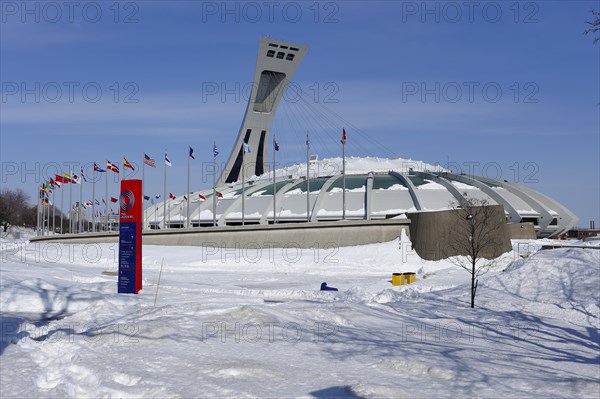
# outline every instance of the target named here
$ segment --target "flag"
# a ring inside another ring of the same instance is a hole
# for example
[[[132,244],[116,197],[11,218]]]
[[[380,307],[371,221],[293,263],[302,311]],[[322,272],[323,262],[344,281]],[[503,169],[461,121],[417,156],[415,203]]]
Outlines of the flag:
[[[309,150],[310,148],[310,144],[309,135],[307,131],[306,138],[306,145]]]
[[[118,202],[118,199],[113,197],[111,197],[110,200],[113,204],[114,203]]]
[[[342,136],[341,141],[342,144],[346,144],[346,135],[345,128],[343,128]]]
[[[158,193],[155,197],[156,199],[160,199],[161,197],[160,193],[159,195]]]
[[[50,180],[50,184],[53,186],[60,187],[60,183],[51,178]]]
[[[168,159],[167,152],[165,152],[165,165],[169,166],[170,167],[172,166],[171,161]]]
[[[144,200],[147,200],[145,201],[150,200],[150,197],[146,195],[144,195]]]
[[[175,200],[176,198],[171,192],[169,195],[169,199],[171,199]]]
[[[242,143],[243,147],[243,151],[246,153],[250,153],[251,151],[250,146],[248,145],[244,142]]]
[[[128,168],[135,171],[135,169],[133,165],[127,161],[128,160],[124,157],[123,161],[124,165],[124,168]]]
[[[150,157],[146,154],[144,152],[144,164],[145,164],[151,167],[156,167],[156,161]]]
[[[104,198],[102,199],[102,203],[106,205],[106,202]]]
[[[275,139],[273,139],[274,152],[275,151],[279,151],[279,146]]]
[[[183,197],[184,201],[187,201],[187,197],[184,195]]]
[[[116,173],[119,173],[119,169],[117,165],[113,164],[107,160],[107,169],[112,171]]]
[[[100,204],[100,202],[96,199],[94,202],[95,204],[99,206]]]
[[[199,194],[199,199],[203,201],[207,200],[206,199],[206,197],[201,194]]]
[[[80,178],[77,175],[73,174],[72,179],[72,184],[81,184]]]
[[[218,192],[217,193],[217,197],[219,198],[223,198],[223,197],[222,193]]]
[[[216,158],[218,155],[219,154],[218,149],[216,145],[216,143],[214,143],[213,148],[213,156]]]
[[[72,178],[69,174],[65,173],[63,175],[63,182],[66,183],[71,183]]]
[[[81,175],[84,181],[87,182],[87,179],[85,177],[83,168],[81,166],[81,170],[80,168]]]
[[[90,207],[93,205],[92,201],[86,201],[84,204],[85,206]]]
[[[194,151],[192,147],[190,145],[189,147],[189,157],[195,160]]]
[[[94,163],[94,170],[95,172],[104,173],[107,171],[103,169],[102,169],[97,166],[98,165]]]

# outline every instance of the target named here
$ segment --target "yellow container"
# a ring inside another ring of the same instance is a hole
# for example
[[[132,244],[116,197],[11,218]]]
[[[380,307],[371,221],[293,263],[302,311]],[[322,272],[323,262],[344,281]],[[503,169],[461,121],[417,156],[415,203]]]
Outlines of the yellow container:
[[[404,274],[402,273],[393,273],[392,276],[392,285],[395,286],[401,285],[404,284]]]
[[[397,286],[407,284],[411,284],[416,282],[416,273],[410,272],[406,272],[408,273],[393,273],[392,276],[392,284],[393,286]]]

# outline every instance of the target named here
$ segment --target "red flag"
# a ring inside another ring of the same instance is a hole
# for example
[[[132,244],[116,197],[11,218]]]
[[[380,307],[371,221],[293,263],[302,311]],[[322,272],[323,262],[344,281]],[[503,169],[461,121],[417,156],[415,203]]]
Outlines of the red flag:
[[[217,193],[217,197],[219,198],[223,198],[223,197],[222,193],[218,192]]]
[[[346,135],[345,128],[343,128],[342,136],[341,141],[342,144],[346,144]]]
[[[200,200],[205,201],[206,199],[206,197],[200,194],[199,193],[199,198]]]
[[[107,159],[107,169],[112,171],[116,173],[119,173],[119,169],[117,165],[113,164],[109,161]]]
[[[113,204],[114,203],[118,202],[118,199],[113,197],[111,197],[110,200]]]
[[[171,193],[169,195],[169,199],[173,199],[173,200],[177,198]]]

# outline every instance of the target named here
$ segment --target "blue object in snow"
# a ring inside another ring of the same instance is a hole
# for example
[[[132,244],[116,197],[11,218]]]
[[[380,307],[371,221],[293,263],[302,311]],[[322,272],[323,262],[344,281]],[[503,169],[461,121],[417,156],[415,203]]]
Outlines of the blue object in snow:
[[[336,288],[327,286],[327,284],[326,282],[322,282],[320,290],[323,291],[338,291],[338,289]]]

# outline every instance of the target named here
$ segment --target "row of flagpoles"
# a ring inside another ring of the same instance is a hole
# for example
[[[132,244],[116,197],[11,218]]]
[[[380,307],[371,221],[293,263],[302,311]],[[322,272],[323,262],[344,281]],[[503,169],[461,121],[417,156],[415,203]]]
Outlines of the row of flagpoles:
[[[64,185],[69,184],[69,232],[83,232],[85,227],[82,216],[82,209],[91,209],[91,231],[111,231],[113,226],[110,217],[117,218],[118,213],[109,212],[109,203],[118,203],[120,199],[109,196],[108,183],[108,171],[116,173],[118,178],[120,171],[119,166],[107,160],[106,169],[102,169],[94,161],[93,168],[94,177],[91,179],[93,199],[83,202],[83,182],[90,183],[84,172],[83,166],[80,170],[80,176],[71,171],[47,180],[39,187],[38,216],[38,228],[44,234],[45,229],[50,230],[50,204],[52,208],[52,231],[56,233],[55,218],[55,191]],[[183,195],[186,202],[186,220],[185,227],[191,227],[190,210],[190,161],[196,159],[193,148],[188,145],[187,170],[187,195]],[[167,168],[173,166],[165,149],[164,164],[163,207],[163,228],[167,228]],[[242,142],[242,174],[241,178],[242,192],[242,224],[245,224],[245,155],[251,152],[251,148],[246,142]],[[345,150],[346,138],[346,132],[343,128],[341,141],[342,147],[342,178],[343,190],[342,219],[346,218]],[[277,224],[276,211],[276,162],[275,155],[280,149],[277,141],[273,138],[273,222]],[[310,146],[309,131],[306,135],[307,187],[307,221],[310,221],[310,163],[309,156]],[[100,203],[96,196],[95,184],[97,174],[105,174],[105,196],[102,200],[104,210],[96,210],[96,206],[101,207]],[[215,142],[213,148],[213,199],[222,198],[222,194],[216,191],[216,162],[219,152]],[[144,153],[142,165],[142,188],[145,178],[145,166],[156,168],[156,160]],[[79,200],[74,208],[72,200],[72,184],[80,185]],[[135,167],[124,156],[123,161],[123,178],[125,178],[125,168],[135,171]],[[213,227],[217,225],[216,214],[217,200],[212,200]],[[144,193],[144,201],[160,199],[161,195],[157,193],[153,199]],[[61,198],[60,211],[63,215],[64,195],[64,190],[61,190]],[[64,234],[63,217],[60,217],[60,232]],[[170,201],[177,198],[169,192],[169,214],[170,212]],[[155,223],[158,228],[157,213],[157,208],[155,208]],[[76,208],[77,216],[75,221],[72,216]],[[200,193],[199,200],[207,200]],[[100,225],[96,223],[96,218],[100,218]],[[146,225],[145,215],[142,226]]]

